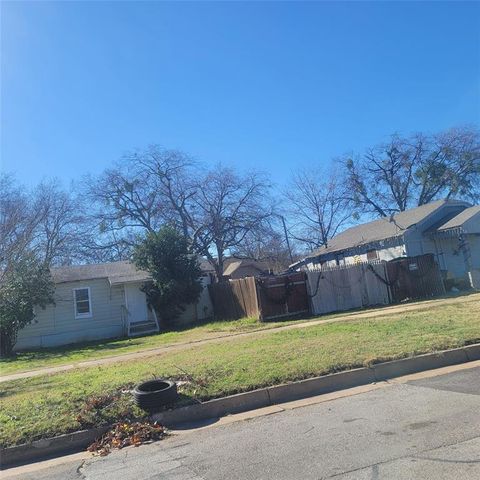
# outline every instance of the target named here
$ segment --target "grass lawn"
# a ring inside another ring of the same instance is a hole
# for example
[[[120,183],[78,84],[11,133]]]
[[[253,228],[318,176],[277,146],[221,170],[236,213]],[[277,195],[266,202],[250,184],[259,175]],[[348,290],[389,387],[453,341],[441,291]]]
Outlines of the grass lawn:
[[[76,430],[94,425],[106,424],[122,418],[142,414],[132,404],[128,390],[136,383],[156,376],[189,381],[180,388],[185,402],[194,398],[202,400],[294,380],[370,364],[375,362],[459,346],[480,341],[480,301],[430,307],[425,310],[374,318],[312,326],[288,331],[274,331],[256,337],[227,339],[222,343],[193,346],[188,350],[166,353],[129,362],[74,370],[68,372],[1,383],[0,410],[0,442],[3,446],[22,443],[30,440]],[[111,393],[115,398],[104,397]]]
[[[209,322],[177,331],[164,332],[147,336],[99,341],[21,352],[11,359],[0,359],[0,374],[5,375],[47,367],[69,364],[83,361],[103,358],[151,349],[164,346],[201,340],[229,334],[268,329],[301,321],[305,322],[307,319],[283,321],[279,322],[262,322],[254,318],[244,318],[238,320]]]
[[[316,317],[309,318],[293,319],[267,322],[262,322],[255,318],[243,318],[238,320],[220,321],[214,321],[186,328],[178,331],[164,332],[147,336],[99,341],[21,352],[11,359],[0,359],[0,376],[43,368],[69,364],[147,350],[169,345],[192,342],[231,334],[271,329],[291,324],[320,319]],[[321,316],[324,320],[356,313],[352,311]],[[369,311],[361,309],[362,313]]]
[[[285,320],[274,322],[261,322],[254,318],[244,318],[239,320],[210,322],[187,328],[181,331],[167,332],[141,337],[109,340],[70,345],[55,348],[41,349],[18,353],[16,357],[9,359],[0,359],[0,376],[43,368],[69,364],[147,350],[182,343],[186,343],[221,336],[238,333],[276,328],[276,327],[319,319],[314,317],[291,320]],[[329,314],[321,317],[322,320],[359,313],[378,312],[383,307]],[[431,307],[421,301],[417,303],[420,308],[427,309]]]

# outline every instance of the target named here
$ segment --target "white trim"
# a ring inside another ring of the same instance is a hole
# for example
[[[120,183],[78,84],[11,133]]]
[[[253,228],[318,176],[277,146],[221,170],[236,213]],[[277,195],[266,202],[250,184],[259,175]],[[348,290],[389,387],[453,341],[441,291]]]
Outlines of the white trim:
[[[91,296],[90,287],[78,287],[73,289],[73,297],[74,303],[73,301],[75,319],[90,318],[91,318],[93,314],[92,309]],[[88,313],[77,313],[77,308],[76,291],[78,291],[79,290],[86,290],[88,291],[89,311]]]

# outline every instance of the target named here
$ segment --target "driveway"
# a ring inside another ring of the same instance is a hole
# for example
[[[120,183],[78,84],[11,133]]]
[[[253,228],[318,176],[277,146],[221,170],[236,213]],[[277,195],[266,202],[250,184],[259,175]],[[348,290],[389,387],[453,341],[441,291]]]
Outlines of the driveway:
[[[275,413],[232,423],[175,434],[163,441],[137,448],[129,448],[102,458],[74,457],[43,468],[35,466],[23,467],[13,477],[14,469],[6,477],[27,480],[67,480],[71,479],[106,480],[153,479],[157,480],[284,479],[390,480],[441,479],[480,479],[480,365],[471,368],[453,367],[452,373],[430,377],[421,374],[371,387],[360,393],[297,408],[280,410]]]

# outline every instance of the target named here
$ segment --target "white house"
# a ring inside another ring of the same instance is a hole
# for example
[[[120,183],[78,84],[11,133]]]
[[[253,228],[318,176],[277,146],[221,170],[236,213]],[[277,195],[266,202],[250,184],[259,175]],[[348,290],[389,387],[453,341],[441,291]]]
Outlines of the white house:
[[[93,340],[145,334],[159,330],[159,323],[155,313],[148,306],[145,294],[141,290],[141,286],[150,279],[149,274],[139,270],[130,262],[123,261],[103,264],[66,266],[50,269],[55,285],[55,304],[48,306],[44,309],[36,308],[34,322],[19,331],[18,339],[15,349],[19,350],[31,348],[48,347]],[[210,275],[206,274],[201,278],[204,287],[197,305],[189,305],[179,319],[180,323],[189,323],[213,316],[213,310],[206,285],[210,282]]]
[[[466,202],[454,200],[439,200],[394,215],[388,218],[383,218],[350,228],[332,238],[327,245],[315,251],[306,258],[291,267],[296,268],[307,268],[311,265],[333,266],[380,260],[388,261],[398,257],[415,256],[430,253],[434,255],[445,279],[469,281],[473,287],[480,288],[480,206],[472,206]]]

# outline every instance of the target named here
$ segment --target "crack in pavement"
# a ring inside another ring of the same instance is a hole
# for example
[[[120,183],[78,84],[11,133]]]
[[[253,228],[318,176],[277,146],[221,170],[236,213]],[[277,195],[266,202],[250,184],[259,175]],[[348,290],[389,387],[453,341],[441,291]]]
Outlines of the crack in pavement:
[[[428,457],[412,456],[410,457],[412,458],[426,460],[444,463],[452,463],[465,464],[480,463],[480,458],[476,459],[468,460],[456,460],[444,459]]]
[[[378,475],[378,467],[381,465],[385,465],[399,460],[411,458],[441,461],[441,459],[422,457],[417,454],[407,454],[395,457],[369,465],[365,465],[354,469],[341,472],[325,477],[321,477],[320,480],[326,480],[336,478],[351,473],[358,472],[372,467],[372,475],[376,472],[376,475]],[[444,448],[462,444],[476,439],[480,439],[480,435],[476,435],[470,438],[467,438],[457,442],[443,444],[436,447],[425,450],[419,452],[419,454],[431,452]],[[469,461],[450,461],[453,463],[465,464],[472,463],[480,463],[480,459],[471,462]],[[372,476],[373,480],[378,480],[378,476]],[[445,463],[450,463],[449,461],[445,461]]]
[[[84,474],[81,471],[84,466],[86,459],[83,459],[80,464],[77,468],[76,470],[77,476],[78,474],[81,479],[85,479],[86,478]]]

